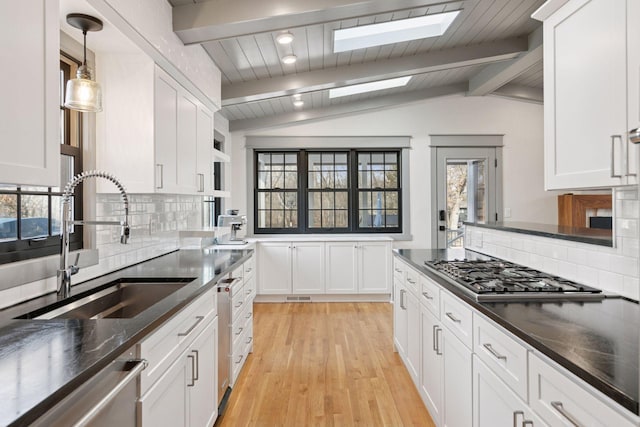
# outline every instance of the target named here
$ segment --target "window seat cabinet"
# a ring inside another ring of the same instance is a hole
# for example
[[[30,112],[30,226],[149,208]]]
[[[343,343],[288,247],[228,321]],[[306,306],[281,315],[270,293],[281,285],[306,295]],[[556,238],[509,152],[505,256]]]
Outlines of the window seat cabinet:
[[[343,295],[391,295],[391,241],[343,241],[303,240],[281,241],[258,241],[257,271],[258,281],[257,295],[262,300],[270,296],[308,296],[331,295],[338,296]]]
[[[450,427],[506,427],[573,426],[640,426],[640,417],[636,416],[542,354],[414,268],[399,256],[395,256],[393,261],[394,311],[394,345],[407,369],[436,425]],[[417,301],[419,321],[409,320],[413,304],[408,301]],[[411,340],[416,340],[418,345],[412,345]]]

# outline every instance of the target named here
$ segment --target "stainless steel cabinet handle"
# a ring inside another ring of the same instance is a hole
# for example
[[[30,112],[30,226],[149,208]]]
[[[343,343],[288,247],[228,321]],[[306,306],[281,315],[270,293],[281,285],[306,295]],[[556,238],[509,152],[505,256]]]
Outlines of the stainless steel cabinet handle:
[[[524,419],[524,412],[519,410],[513,412],[513,427],[518,427],[517,424],[518,420],[518,416],[522,415]]]
[[[186,385],[189,387],[193,387],[195,384],[195,356],[191,355],[187,355],[187,359],[188,357],[191,361],[192,373],[191,379],[191,383]]]
[[[204,316],[196,316],[196,322],[186,331],[178,334],[180,337],[189,335],[197,326],[204,318]]]
[[[412,284],[416,284],[417,283],[409,278],[405,279],[410,283]]]
[[[156,182],[158,183],[156,186],[157,189],[162,189],[163,187],[163,164],[156,164]]]
[[[240,307],[243,303],[243,301],[239,301],[239,303],[234,307],[236,308]]]
[[[404,304],[404,296],[406,292],[406,290],[402,289],[400,291],[400,307],[405,310],[406,310],[406,306]]]
[[[438,327],[437,326],[436,333],[436,353],[437,355],[441,355],[443,354],[440,348],[440,344],[439,335],[441,331],[442,333],[442,328]]]
[[[626,176],[637,176],[637,173],[630,173],[630,165],[633,160],[634,159],[630,159],[630,154],[632,146],[633,145],[625,144],[623,140],[621,138],[621,142],[626,148]],[[637,136],[638,132],[638,128],[633,130],[629,132],[630,135],[633,131]],[[636,143],[638,142],[636,139]],[[630,141],[633,142],[633,140]]]
[[[246,344],[248,344],[252,342],[252,337],[248,337]]]
[[[483,347],[487,349],[492,355],[498,359],[507,360],[507,356],[503,355],[502,355],[495,350],[490,343],[487,343],[483,344]]]
[[[551,406],[575,427],[581,427],[581,424],[568,412],[564,409],[562,402],[558,401],[553,401],[552,403],[551,401]]]
[[[429,300],[433,300],[433,296],[432,298],[427,292],[423,292],[422,294],[425,298]]]
[[[252,317],[252,312],[249,312],[246,317],[246,319],[248,319]]]
[[[136,359],[129,362],[136,364],[119,383],[113,388],[94,406],[90,410],[86,412],[84,416],[73,425],[73,427],[84,427],[90,424],[93,420],[118,394],[148,366],[148,362],[144,359]]]
[[[530,426],[533,427],[534,425],[533,421],[529,420],[524,420],[522,424],[522,427]]]
[[[240,355],[239,358],[235,363],[237,364],[241,363],[242,359],[243,359],[244,355]]]
[[[241,326],[238,331],[235,335],[240,335],[242,333],[243,329]]]
[[[398,268],[394,268],[395,271],[399,273],[402,273],[402,270]]]
[[[461,320],[457,318],[450,312],[446,312],[446,316],[452,320],[453,322],[457,323],[461,323]]]
[[[436,353],[438,352],[437,339],[437,331],[438,325],[433,325],[433,349]]]
[[[615,174],[615,141],[618,137],[622,142],[622,138],[621,135],[611,135],[611,171],[610,176],[613,178],[620,178],[623,176],[620,174]]]
[[[252,271],[252,268],[249,267],[244,271],[248,273]]]
[[[196,367],[195,371],[195,375],[194,380],[195,381],[199,380],[199,351],[197,350],[192,350],[193,353],[195,353],[195,367]]]
[[[198,180],[198,192],[204,192],[204,174],[200,173],[197,174]]]

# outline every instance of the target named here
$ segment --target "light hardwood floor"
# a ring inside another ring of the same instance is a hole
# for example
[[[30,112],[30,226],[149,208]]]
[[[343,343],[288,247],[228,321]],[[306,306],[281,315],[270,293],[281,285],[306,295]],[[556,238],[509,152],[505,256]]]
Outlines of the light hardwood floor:
[[[289,303],[285,304],[254,304],[254,353],[250,355],[230,398],[225,414],[217,423],[215,427],[262,426],[434,426],[409,375],[392,345],[392,306],[387,303]]]

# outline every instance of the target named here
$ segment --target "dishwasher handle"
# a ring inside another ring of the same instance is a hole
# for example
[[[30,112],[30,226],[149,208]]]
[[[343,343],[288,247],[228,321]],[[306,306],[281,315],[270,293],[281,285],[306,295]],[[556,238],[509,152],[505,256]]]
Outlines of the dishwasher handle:
[[[129,371],[127,375],[96,404],[79,420],[72,427],[83,427],[88,425],[99,413],[103,409],[133,380],[149,365],[146,359],[135,359],[128,362],[135,364]]]

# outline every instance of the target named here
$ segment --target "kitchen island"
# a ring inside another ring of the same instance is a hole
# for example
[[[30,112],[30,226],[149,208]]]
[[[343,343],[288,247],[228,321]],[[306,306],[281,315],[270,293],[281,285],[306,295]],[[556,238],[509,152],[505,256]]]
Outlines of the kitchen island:
[[[189,280],[189,283],[133,318],[84,320],[74,319],[29,320],[14,318],[52,303],[57,299],[54,293],[0,311],[0,374],[3,380],[0,386],[0,425],[18,426],[30,424],[65,397],[99,372],[123,353],[203,294],[213,288],[218,280],[251,257],[253,250],[181,250],[78,284],[72,288],[72,297],[96,287],[121,278],[134,278],[157,279],[178,278]]]
[[[503,303],[489,302],[481,303],[459,286],[446,279],[424,264],[428,260],[446,260],[488,258],[484,255],[462,249],[446,250],[428,250],[401,249],[396,251],[398,257],[420,273],[425,275],[461,301],[499,325],[534,349],[563,367],[634,414],[638,414],[638,325],[640,318],[639,308],[637,302],[623,298],[608,298],[594,302],[511,302]]]

